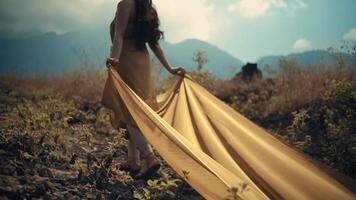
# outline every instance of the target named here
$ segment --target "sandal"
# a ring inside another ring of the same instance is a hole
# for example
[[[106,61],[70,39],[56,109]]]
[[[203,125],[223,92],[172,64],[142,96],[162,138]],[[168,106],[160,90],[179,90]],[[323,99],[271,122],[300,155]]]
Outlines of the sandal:
[[[119,170],[123,171],[127,171],[133,173],[133,174],[137,174],[140,171],[141,167],[140,165],[135,162],[133,161],[135,160],[129,159],[124,163],[120,164]]]
[[[139,179],[143,178],[147,178],[157,173],[161,166],[160,162],[159,162],[154,154],[150,154],[150,155],[146,157],[143,161],[144,164],[139,172],[134,177],[134,178]]]

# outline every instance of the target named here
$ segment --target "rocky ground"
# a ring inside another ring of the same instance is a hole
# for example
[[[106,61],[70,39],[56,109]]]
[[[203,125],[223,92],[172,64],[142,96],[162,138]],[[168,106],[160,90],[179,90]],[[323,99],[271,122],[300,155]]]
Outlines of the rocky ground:
[[[204,199],[187,184],[160,158],[163,165],[158,175],[147,180],[134,180],[129,173],[118,169],[125,157],[127,151],[124,130],[117,131],[111,127],[109,121],[109,113],[99,103],[85,103],[76,98],[70,99],[64,99],[59,95],[46,94],[45,92],[18,88],[0,80],[0,199]]]

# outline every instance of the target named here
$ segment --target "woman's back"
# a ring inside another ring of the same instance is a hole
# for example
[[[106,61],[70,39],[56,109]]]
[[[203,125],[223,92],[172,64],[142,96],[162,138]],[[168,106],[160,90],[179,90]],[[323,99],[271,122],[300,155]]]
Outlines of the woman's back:
[[[125,29],[124,39],[134,39],[134,28],[135,22],[136,8],[135,10],[136,5],[135,0],[123,0],[118,3],[118,7],[113,20],[110,25],[110,30],[112,42],[114,40],[116,27],[116,22],[118,18],[123,17],[127,17],[129,18],[126,27],[120,27]],[[119,12],[123,10],[124,10],[128,12]],[[124,16],[127,15],[128,13],[128,16]],[[125,8],[120,8],[123,7]]]

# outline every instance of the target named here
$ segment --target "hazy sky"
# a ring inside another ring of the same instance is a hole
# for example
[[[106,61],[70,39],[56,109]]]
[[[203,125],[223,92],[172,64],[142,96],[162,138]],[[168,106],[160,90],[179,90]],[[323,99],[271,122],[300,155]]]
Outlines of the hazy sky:
[[[263,55],[284,54],[312,49],[325,49],[330,46],[339,44],[341,40],[346,39],[356,41],[356,0],[153,0],[158,9],[162,24],[162,28],[165,32],[168,42],[177,42],[189,38],[198,38],[209,42],[225,50],[244,61],[254,61]],[[87,28],[106,28],[114,14],[118,0],[0,0],[0,32],[11,32],[15,33],[32,32],[43,32],[54,31],[60,33]]]

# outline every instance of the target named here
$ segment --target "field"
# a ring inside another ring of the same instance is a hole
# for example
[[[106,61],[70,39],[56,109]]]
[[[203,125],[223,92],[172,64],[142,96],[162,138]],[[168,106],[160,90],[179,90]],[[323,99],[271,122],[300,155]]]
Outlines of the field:
[[[174,173],[161,158],[163,167],[159,175],[149,180],[135,180],[127,173],[117,169],[125,157],[127,150],[124,130],[114,130],[110,124],[110,112],[99,103],[106,76],[105,70],[99,70],[83,64],[82,70],[53,77],[10,75],[3,75],[0,80],[0,198],[9,199],[39,198],[50,199],[125,199],[134,197],[138,199],[204,199]],[[330,68],[322,64],[306,67],[292,61],[283,60],[280,64],[280,70],[275,72],[274,78],[259,78],[247,83],[239,79],[219,80],[203,70],[189,72],[195,80],[239,112],[295,148],[351,178],[356,180],[356,74],[341,63],[337,66]],[[157,91],[161,91],[171,83],[171,78],[163,79],[157,69],[156,76]]]

